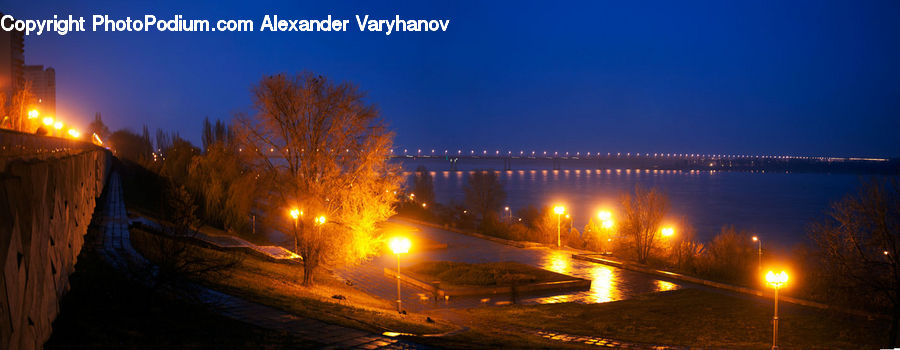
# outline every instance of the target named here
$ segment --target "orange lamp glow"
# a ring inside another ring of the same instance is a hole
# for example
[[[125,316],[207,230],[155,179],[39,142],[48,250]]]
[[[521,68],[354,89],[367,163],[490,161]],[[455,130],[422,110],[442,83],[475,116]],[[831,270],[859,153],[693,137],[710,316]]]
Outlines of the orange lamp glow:
[[[768,271],[765,277],[768,284],[775,288],[779,288],[787,282],[789,278],[787,273],[784,270],[776,274],[772,271]]]
[[[389,245],[391,249],[395,254],[408,253],[411,246],[411,243],[409,239],[404,237],[395,237],[390,240]]]
[[[565,213],[565,207],[560,205],[553,207],[553,209],[555,214],[561,215],[561,214]]]
[[[666,227],[662,228],[660,232],[661,232],[662,236],[667,237],[673,236],[675,232],[674,228],[670,227]]]

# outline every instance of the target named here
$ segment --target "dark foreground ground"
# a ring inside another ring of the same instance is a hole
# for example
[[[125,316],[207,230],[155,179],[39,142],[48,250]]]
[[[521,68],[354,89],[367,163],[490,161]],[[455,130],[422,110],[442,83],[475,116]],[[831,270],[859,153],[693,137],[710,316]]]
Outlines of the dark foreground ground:
[[[284,333],[261,328],[214,314],[198,306],[164,297],[137,283],[127,279],[100,259],[97,253],[86,244],[76,264],[76,272],[70,276],[71,289],[63,298],[60,306],[61,312],[53,324],[53,334],[45,345],[46,349],[165,349],[170,348],[207,349],[252,348],[256,349],[309,348],[319,345],[297,340]],[[98,233],[92,228],[88,234],[88,239]]]

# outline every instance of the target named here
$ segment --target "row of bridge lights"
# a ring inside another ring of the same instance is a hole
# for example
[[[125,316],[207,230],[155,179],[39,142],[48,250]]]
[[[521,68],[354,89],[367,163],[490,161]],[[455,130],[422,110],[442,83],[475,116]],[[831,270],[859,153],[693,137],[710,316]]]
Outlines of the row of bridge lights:
[[[668,153],[633,153],[637,157],[682,157],[725,158],[750,158],[773,159],[813,159],[826,160],[831,158],[829,157],[790,156],[756,155],[744,155],[706,154]],[[602,156],[601,152],[592,153],[588,151],[585,155],[588,157],[593,156]],[[416,149],[416,156],[422,156],[422,149]],[[526,151],[520,151],[518,156],[526,156]],[[450,151],[445,148],[443,155],[450,155]],[[497,156],[501,155],[501,150],[497,150],[493,153]],[[404,149],[402,154],[409,155],[409,149]],[[436,150],[431,148],[430,156],[435,155]],[[455,154],[462,155],[463,151],[459,148]],[[469,155],[476,155],[476,150],[470,150]],[[531,151],[530,156],[537,156],[537,151]],[[481,155],[488,155],[488,150],[483,150]],[[575,157],[580,157],[582,152],[575,152]],[[506,155],[513,156],[513,151],[507,151]],[[624,155],[631,158],[632,152],[628,152]],[[613,152],[607,152],[605,156],[613,156]],[[564,156],[569,157],[571,152],[564,152]],[[622,152],[616,152],[615,156],[622,156]],[[548,152],[543,150],[542,155],[547,156]],[[553,152],[552,155],[559,156],[559,152]],[[389,153],[394,154],[394,149],[391,149]]]

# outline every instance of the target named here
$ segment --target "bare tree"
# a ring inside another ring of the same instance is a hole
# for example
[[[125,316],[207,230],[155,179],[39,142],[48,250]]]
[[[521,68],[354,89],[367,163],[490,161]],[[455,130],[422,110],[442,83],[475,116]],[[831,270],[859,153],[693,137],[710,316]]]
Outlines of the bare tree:
[[[32,91],[30,82],[26,81],[23,87],[14,91],[10,97],[3,99],[5,103],[1,105],[3,118],[2,123],[0,123],[0,127],[7,128],[23,132],[34,132],[36,128],[41,124],[37,119],[29,119],[28,113],[30,108],[35,104],[36,98]]]
[[[164,149],[165,159],[159,171],[161,175],[168,177],[180,184],[185,184],[189,183],[189,171],[195,157],[200,154],[200,150],[196,148],[193,144],[175,134],[171,140],[171,147]]]
[[[253,211],[253,199],[255,195],[257,186],[254,172],[242,163],[238,155],[238,149],[234,147],[224,138],[219,138],[212,130],[211,124],[207,119],[204,123],[204,137],[207,137],[207,127],[210,131],[208,138],[205,142],[205,153],[201,156],[195,156],[191,163],[188,177],[191,189],[199,194],[205,218],[213,224],[233,233],[248,232],[252,230],[250,224],[248,215]],[[230,129],[226,125],[222,129]],[[222,124],[217,120],[216,125]]]
[[[109,129],[102,120],[101,113],[97,112],[93,121],[89,124],[88,129],[88,134],[96,134],[102,140],[106,141],[110,133]]]
[[[153,283],[155,287],[184,283],[197,280],[202,277],[208,277],[218,279],[227,277],[234,267],[238,266],[242,260],[238,254],[233,253],[208,254],[197,244],[196,235],[202,222],[197,215],[198,206],[194,202],[193,197],[183,185],[170,182],[166,193],[169,211],[168,216],[169,224],[163,226],[163,231],[152,236],[149,249],[154,249],[149,252],[153,257],[156,267]]]
[[[827,218],[810,226],[810,236],[816,245],[821,286],[833,300],[855,307],[861,307],[878,312],[889,312],[891,317],[887,347],[898,347],[898,323],[900,319],[900,254],[900,181],[895,177],[884,181],[873,180],[863,185],[858,194],[848,196],[832,205]]]
[[[751,285],[757,268],[757,251],[747,231],[737,229],[733,226],[723,226],[718,234],[706,246],[703,257],[704,259],[703,274],[708,277],[727,282]]]
[[[623,194],[620,199],[623,218],[619,232],[630,239],[635,256],[639,262],[646,263],[660,236],[660,225],[668,210],[668,198],[655,188],[646,189],[636,184],[633,194]]]
[[[464,188],[466,206],[475,213],[478,214],[483,222],[496,219],[498,213],[506,198],[506,193],[495,172],[491,171],[478,170],[470,174]]]
[[[156,129],[156,148],[153,152],[160,152],[160,154],[165,150],[169,150],[172,146],[172,138],[168,133],[161,129]]]
[[[592,217],[583,228],[583,236],[586,249],[598,252],[606,252],[611,251],[610,248],[612,233],[611,234],[612,228],[604,228],[601,221],[596,221]]]
[[[372,254],[377,240],[375,224],[383,221],[393,214],[394,194],[401,182],[398,167],[387,162],[393,136],[386,128],[374,107],[363,102],[364,94],[350,83],[335,84],[324,77],[305,72],[294,76],[283,74],[266,77],[253,89],[256,113],[252,116],[242,116],[237,119],[237,135],[241,143],[241,152],[258,176],[261,185],[259,205],[264,208],[273,224],[279,224],[285,232],[293,232],[292,223],[286,216],[287,210],[297,207],[305,213],[298,220],[298,252],[304,260],[304,285],[313,284],[313,271],[323,260],[353,262]],[[327,224],[315,224],[315,217],[327,217]]]
[[[142,165],[147,165],[152,162],[151,151],[152,153],[152,143],[131,131],[126,129],[122,129],[111,134],[107,143],[112,149],[115,155],[121,159],[126,159]]]
[[[704,245],[696,240],[696,229],[683,217],[678,224],[678,233],[672,241],[669,254],[670,262],[680,269],[694,272],[697,264],[697,260],[701,255],[704,250]]]

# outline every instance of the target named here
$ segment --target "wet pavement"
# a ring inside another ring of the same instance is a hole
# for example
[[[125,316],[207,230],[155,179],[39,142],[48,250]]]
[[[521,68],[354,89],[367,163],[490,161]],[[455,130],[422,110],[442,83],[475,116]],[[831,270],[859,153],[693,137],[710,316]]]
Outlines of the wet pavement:
[[[518,295],[518,302],[524,304],[567,302],[596,303],[628,299],[641,294],[696,286],[685,282],[661,279],[655,276],[591,262],[573,259],[572,254],[579,251],[564,249],[560,250],[545,248],[519,248],[428,226],[397,220],[396,223],[409,227],[409,231],[401,233],[413,240],[413,247],[409,254],[402,254],[400,258],[401,268],[425,261],[452,261],[473,263],[513,261],[538,267],[555,272],[591,280],[590,290],[528,294]],[[396,279],[384,275],[383,271],[385,267],[396,269],[397,255],[387,254],[355,267],[336,269],[335,274],[367,292],[389,300],[396,300],[397,294]],[[404,310],[419,311],[436,308],[467,308],[485,304],[498,305],[510,303],[510,295],[498,295],[474,297],[456,297],[445,300],[434,300],[429,292],[404,283],[401,289]],[[422,251],[415,250],[417,240],[446,243],[448,248]]]

